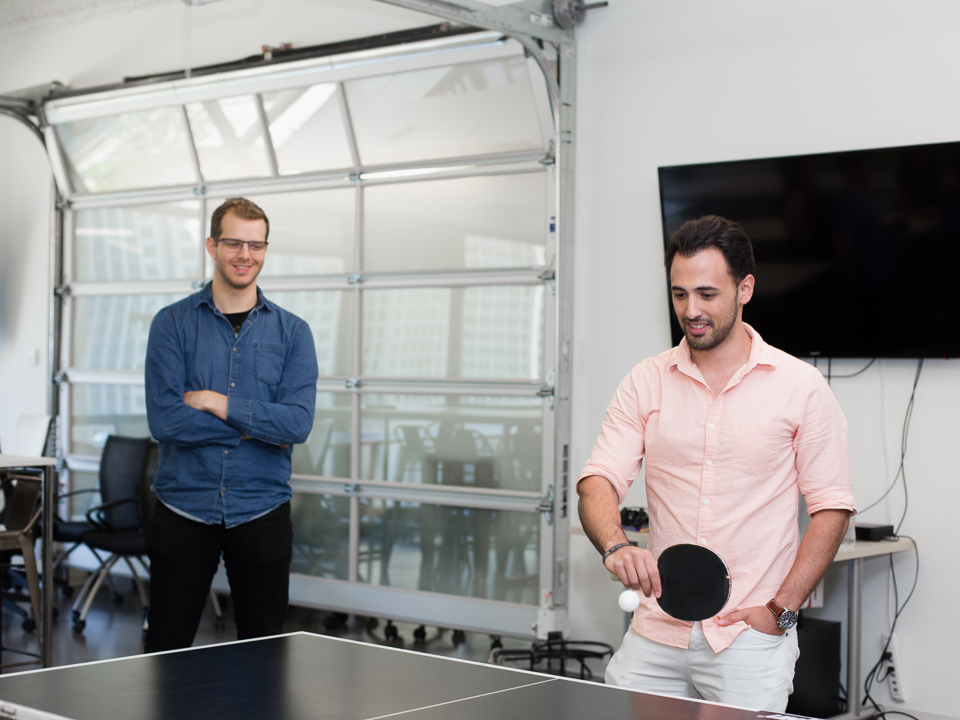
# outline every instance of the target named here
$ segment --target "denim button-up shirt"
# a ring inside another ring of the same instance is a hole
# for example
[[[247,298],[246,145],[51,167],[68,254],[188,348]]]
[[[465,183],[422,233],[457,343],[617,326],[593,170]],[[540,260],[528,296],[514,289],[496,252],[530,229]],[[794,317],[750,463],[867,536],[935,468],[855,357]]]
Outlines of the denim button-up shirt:
[[[153,489],[164,504],[186,517],[205,523],[233,527],[266,514],[284,503],[293,495],[290,487],[292,444],[305,442],[313,425],[318,369],[312,335],[306,322],[267,300],[258,288],[258,301],[237,335],[223,314],[214,306],[210,283],[203,290],[159,311],[150,328],[145,371],[147,416],[151,432],[159,442],[159,466]],[[228,396],[227,421],[184,404],[185,391],[211,390]]]

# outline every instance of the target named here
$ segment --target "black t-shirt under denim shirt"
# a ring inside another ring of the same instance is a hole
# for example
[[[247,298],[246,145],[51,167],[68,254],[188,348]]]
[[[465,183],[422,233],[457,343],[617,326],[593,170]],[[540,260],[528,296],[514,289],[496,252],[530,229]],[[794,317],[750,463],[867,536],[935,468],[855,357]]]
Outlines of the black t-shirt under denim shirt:
[[[253,309],[253,308],[248,309],[248,310],[240,312],[227,314],[228,313],[223,313],[224,317],[229,321],[236,335],[238,335],[243,323]]]

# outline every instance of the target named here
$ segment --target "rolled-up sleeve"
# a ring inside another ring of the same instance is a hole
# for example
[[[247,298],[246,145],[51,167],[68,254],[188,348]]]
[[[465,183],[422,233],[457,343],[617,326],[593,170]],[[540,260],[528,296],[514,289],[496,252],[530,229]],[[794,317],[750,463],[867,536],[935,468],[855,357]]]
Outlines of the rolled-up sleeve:
[[[577,486],[579,492],[579,482],[589,476],[599,476],[608,480],[617,492],[619,504],[624,501],[627,491],[641,470],[644,453],[644,434],[648,410],[644,407],[638,387],[639,368],[635,368],[620,383],[608,408],[602,426],[601,432],[586,465],[578,477]]]
[[[794,439],[799,488],[805,498],[810,516],[823,509],[842,509],[854,514],[856,510],[852,488],[852,480],[846,420],[838,403],[827,384],[819,372],[814,372],[807,392],[802,398],[803,405],[800,410],[800,424]]]

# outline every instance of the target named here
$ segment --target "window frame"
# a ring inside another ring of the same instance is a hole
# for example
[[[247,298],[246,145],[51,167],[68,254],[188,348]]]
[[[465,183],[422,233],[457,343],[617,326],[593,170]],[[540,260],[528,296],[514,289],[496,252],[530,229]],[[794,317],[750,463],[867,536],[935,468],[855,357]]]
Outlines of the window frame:
[[[542,173],[546,179],[545,226],[546,265],[536,267],[438,272],[370,273],[262,278],[257,284],[268,294],[275,290],[340,290],[354,293],[353,371],[349,377],[325,376],[318,381],[318,392],[348,393],[351,397],[351,478],[295,475],[290,480],[295,492],[349,497],[350,501],[349,579],[343,581],[301,576],[291,577],[291,601],[376,615],[397,604],[400,591],[358,582],[359,550],[359,496],[528,512],[540,514],[539,589],[557,587],[554,566],[556,546],[567,541],[567,522],[555,522],[554,495],[566,497],[566,488],[554,493],[558,485],[557,456],[566,453],[570,427],[558,427],[554,396],[561,344],[560,293],[557,282],[559,183],[554,156],[557,141],[556,126],[544,77],[535,61],[527,58],[544,144],[535,150],[362,167],[344,98],[343,82],[352,78],[523,54],[523,47],[499,33],[480,33],[408,47],[356,53],[351,59],[292,62],[279,70],[247,71],[145,90],[117,91],[50,101],[45,106],[48,124],[129,110],[179,103],[187,123],[185,104],[203,100],[253,92],[260,110],[260,120],[272,166],[272,177],[202,183],[194,149],[197,184],[102,193],[77,192],[69,184],[55,127],[45,129],[55,176],[65,196],[63,218],[61,327],[58,339],[66,362],[60,373],[61,452],[67,470],[88,471],[98,466],[98,458],[70,453],[71,387],[77,384],[142,384],[142,372],[90,370],[72,367],[75,296],[192,293],[204,285],[203,246],[208,205],[230,195],[355,187],[354,268],[362,268],[364,188],[368,186],[523,173]],[[535,380],[422,379],[365,377],[360,374],[363,292],[368,289],[484,286],[489,285],[544,286],[543,375]],[[541,488],[536,492],[447,487],[360,479],[361,395],[386,393],[542,397]],[[75,282],[75,210],[148,204],[170,201],[196,201],[200,220],[201,259],[195,279],[127,282]],[[346,123],[353,167],[280,177],[263,110],[262,92],[330,81],[337,83],[337,100]],[[541,599],[539,606],[517,606],[499,601],[431,594],[426,605],[400,603],[393,617],[529,637],[539,613],[556,610],[553,601]],[[430,174],[407,174],[428,167]]]

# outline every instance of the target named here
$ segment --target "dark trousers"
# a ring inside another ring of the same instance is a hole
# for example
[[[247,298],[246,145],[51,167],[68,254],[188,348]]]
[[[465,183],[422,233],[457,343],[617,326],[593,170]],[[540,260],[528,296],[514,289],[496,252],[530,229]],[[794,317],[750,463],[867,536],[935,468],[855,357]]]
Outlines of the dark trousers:
[[[150,562],[150,603],[145,653],[189,647],[194,639],[222,553],[228,576],[239,640],[282,633],[289,599],[289,573],[292,554],[292,527],[289,501],[264,516],[229,529],[222,525],[208,525],[185,518],[158,502],[147,532],[147,549]]]

